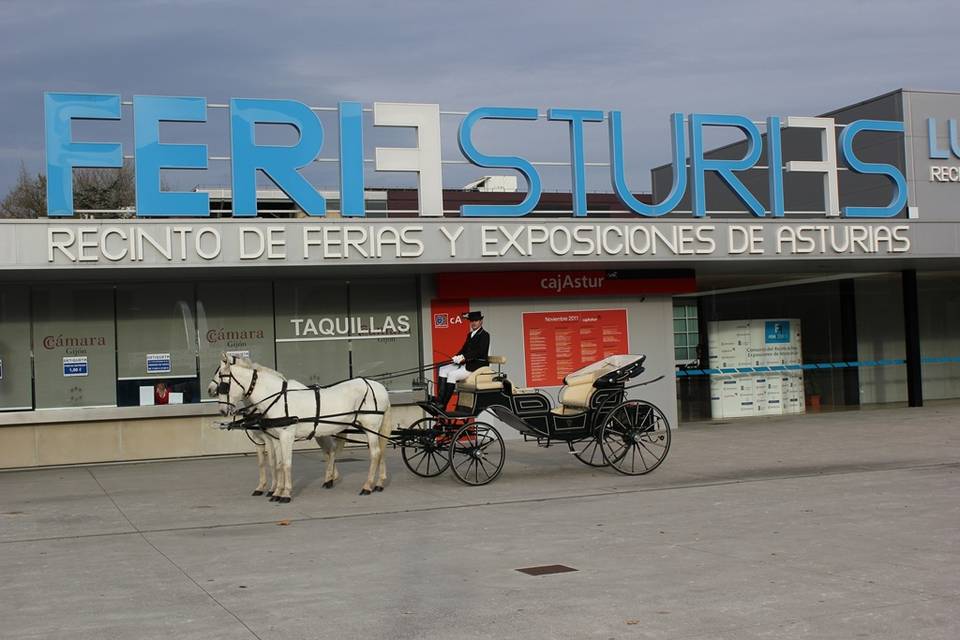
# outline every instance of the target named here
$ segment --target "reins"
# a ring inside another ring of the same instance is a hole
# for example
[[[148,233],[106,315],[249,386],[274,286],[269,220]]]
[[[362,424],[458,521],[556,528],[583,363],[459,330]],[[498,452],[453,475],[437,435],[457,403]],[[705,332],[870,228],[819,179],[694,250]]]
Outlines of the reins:
[[[452,363],[452,360],[446,360],[419,367],[415,367],[395,372],[388,372],[364,377],[377,381],[388,380],[409,375],[416,373],[422,373],[437,367]]]

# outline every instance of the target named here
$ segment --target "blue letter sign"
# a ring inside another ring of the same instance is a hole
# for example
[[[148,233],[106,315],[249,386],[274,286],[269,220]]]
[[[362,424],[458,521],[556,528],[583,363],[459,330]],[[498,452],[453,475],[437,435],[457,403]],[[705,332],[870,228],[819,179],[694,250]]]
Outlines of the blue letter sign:
[[[521,203],[514,205],[463,205],[460,212],[465,216],[485,217],[504,216],[515,217],[524,216],[534,209],[541,195],[541,182],[537,170],[525,159],[513,156],[488,156],[477,150],[472,141],[472,128],[479,120],[487,118],[526,120],[536,120],[539,116],[536,108],[478,107],[463,119],[459,131],[459,145],[465,157],[476,165],[483,167],[516,169],[524,176],[528,184],[528,194]]]
[[[895,121],[867,120],[858,120],[846,126],[840,136],[840,144],[844,160],[851,170],[859,173],[885,175],[893,181],[895,186],[895,192],[889,204],[885,207],[871,207],[849,206],[843,208],[844,215],[848,217],[892,217],[897,215],[907,203],[907,187],[905,179],[901,171],[892,165],[880,163],[866,163],[857,158],[853,149],[853,141],[857,134],[864,131],[904,132],[903,122]]]
[[[310,216],[324,216],[326,212],[325,200],[303,177],[297,170],[311,163],[321,151],[324,136],[322,124],[315,114],[303,103],[287,100],[232,99],[230,103],[233,168],[233,216],[257,216],[256,187],[256,171],[261,170]],[[257,123],[288,124],[294,126],[300,134],[300,139],[295,146],[278,146],[258,145],[255,140],[255,131]]]
[[[160,122],[206,122],[206,102],[204,98],[182,97],[134,96],[134,110],[136,186],[136,207],[138,216],[209,216],[209,196],[205,193],[171,193],[161,191],[161,169],[207,169],[207,145],[162,144],[159,140]]]
[[[122,168],[122,151],[120,143],[80,143],[72,141],[71,119],[104,119],[119,120],[121,116],[120,95],[99,94],[45,93],[44,100],[47,170],[47,208],[49,216],[72,216],[74,212],[72,171],[74,167]]]

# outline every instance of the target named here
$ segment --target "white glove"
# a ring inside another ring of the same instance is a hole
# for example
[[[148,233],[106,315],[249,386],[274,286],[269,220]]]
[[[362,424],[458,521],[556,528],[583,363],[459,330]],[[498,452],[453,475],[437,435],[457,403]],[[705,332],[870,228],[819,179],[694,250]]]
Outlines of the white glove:
[[[454,355],[452,358],[453,362],[457,364],[461,364],[465,359],[464,356],[457,354],[459,355]]]

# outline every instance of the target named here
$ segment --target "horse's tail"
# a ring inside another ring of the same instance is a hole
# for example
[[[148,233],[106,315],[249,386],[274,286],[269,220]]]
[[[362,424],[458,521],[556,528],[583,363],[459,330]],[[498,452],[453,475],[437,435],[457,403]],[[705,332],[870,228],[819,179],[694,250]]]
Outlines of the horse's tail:
[[[381,438],[381,446],[387,447],[387,440],[390,436],[394,425],[392,417],[391,404],[389,398],[389,393],[383,385],[376,381],[368,382],[368,384],[375,385],[374,392],[378,397],[375,402],[379,409],[383,411],[380,424],[377,432]]]
[[[386,444],[386,439],[390,437],[394,426],[392,416],[392,410],[389,406],[385,409],[379,431],[383,441],[382,444]]]

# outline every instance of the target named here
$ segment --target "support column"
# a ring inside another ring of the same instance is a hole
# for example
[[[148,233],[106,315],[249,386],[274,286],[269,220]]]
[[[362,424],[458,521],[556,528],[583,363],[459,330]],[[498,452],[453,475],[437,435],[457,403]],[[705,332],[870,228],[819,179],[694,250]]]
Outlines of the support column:
[[[857,333],[856,302],[855,279],[839,281],[840,307],[840,320],[842,359],[847,362],[859,361]],[[847,406],[859,406],[860,399],[859,368],[852,367],[841,369],[843,384],[843,404]]]
[[[915,268],[902,271],[902,293],[903,301],[907,379],[908,403],[909,407],[919,407],[923,405],[921,357],[919,326],[919,310],[917,276]]]

